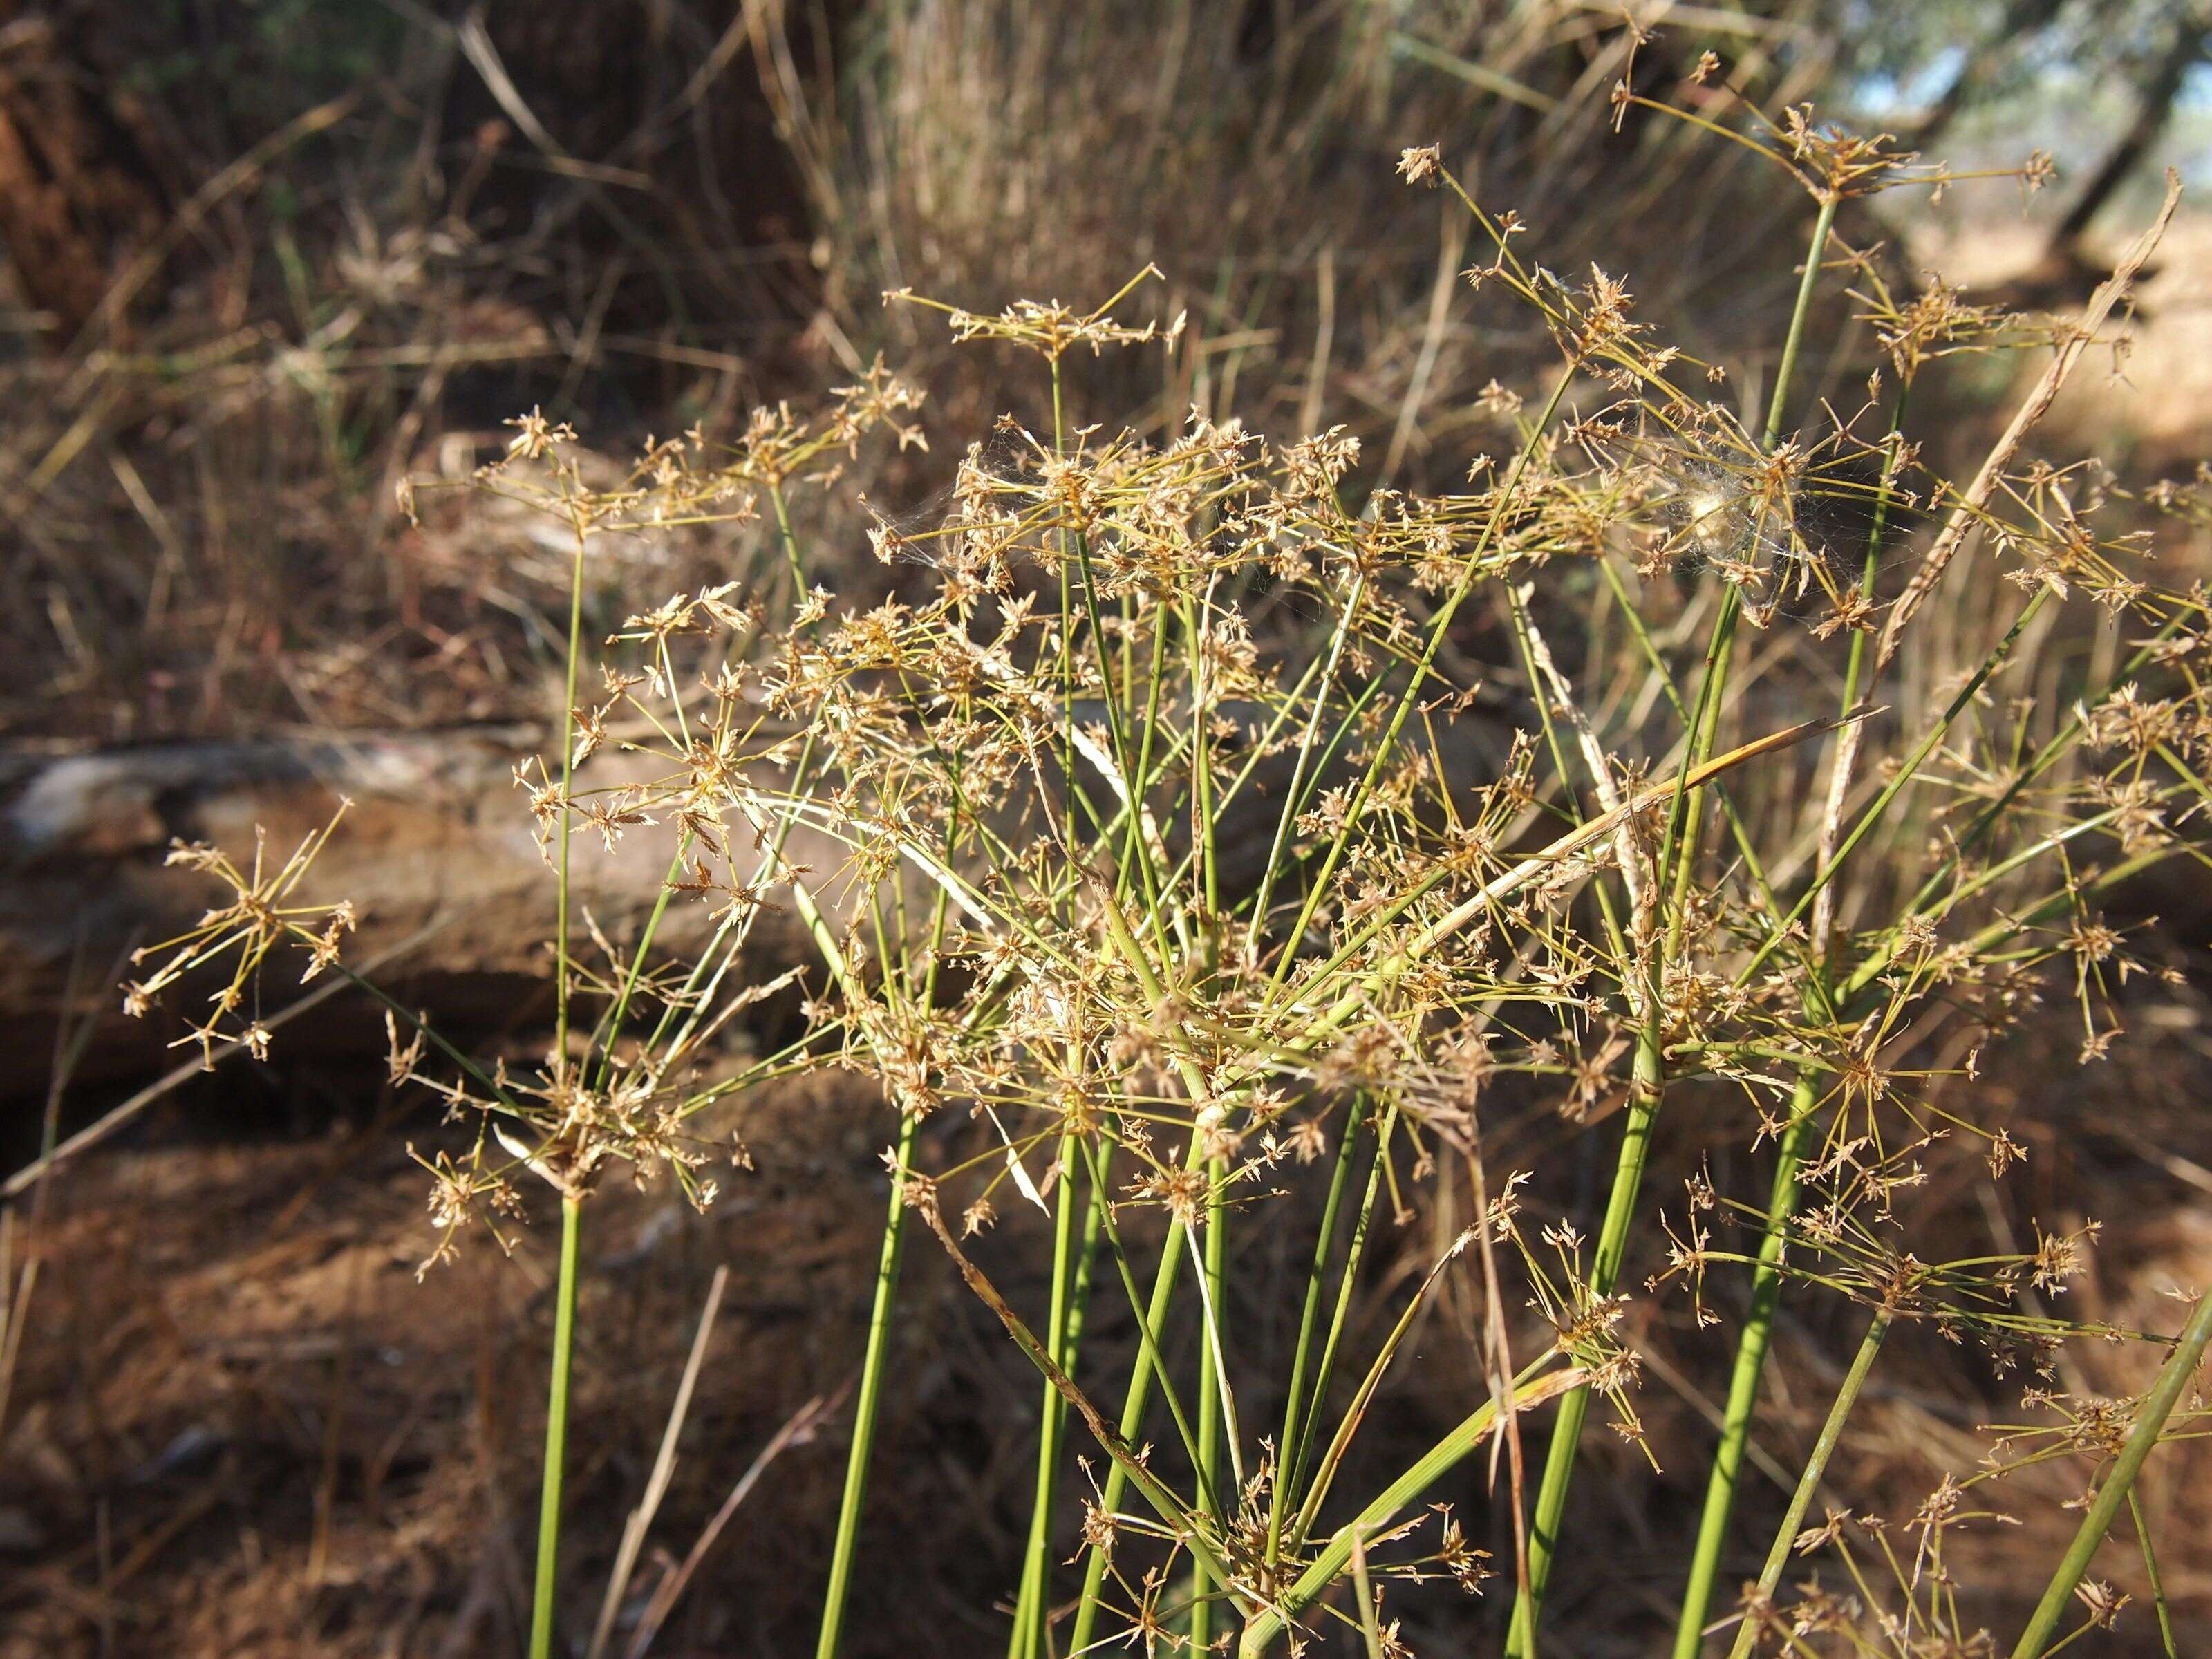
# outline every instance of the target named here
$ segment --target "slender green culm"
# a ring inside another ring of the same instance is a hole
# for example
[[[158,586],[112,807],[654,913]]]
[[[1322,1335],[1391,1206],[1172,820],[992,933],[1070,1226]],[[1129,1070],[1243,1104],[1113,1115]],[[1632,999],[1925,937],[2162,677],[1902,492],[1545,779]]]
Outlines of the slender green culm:
[[[1066,1401],[1050,1381],[1046,1382],[1042,1402],[1036,1479],[1016,1615],[1009,1646],[1010,1659],[1031,1659],[1042,1651],[1051,1568],[1051,1534],[1066,1416]],[[1090,1208],[1080,1197],[1084,1184],[1077,1174],[1079,1146],[1072,1135],[1062,1139],[1054,1224],[1053,1278],[1048,1340],[1051,1358],[1063,1371],[1073,1370],[1074,1358],[1069,1341],[1074,1313],[1073,1292],[1079,1267],[1078,1216]]]
[[[1339,1276],[1337,1293],[1320,1356],[1305,1396],[1297,1441],[1285,1449],[1282,1480],[1287,1497],[1303,1498],[1309,1462],[1322,1409],[1328,1399],[1338,1357],[1352,1315],[1361,1267],[1373,1220],[1377,1196],[1387,1174],[1398,1109],[1395,1102],[1386,1111],[1373,1139],[1374,1148],[1360,1204]]]
[[[559,1550],[562,1523],[562,1492],[574,1333],[580,1196],[565,1193],[562,1201],[562,1232],[556,1289],[555,1321],[549,1372],[547,1419],[543,1455],[537,1561],[532,1600],[530,1659],[550,1659],[555,1633]]]
[[[2012,1652],[2012,1659],[2040,1659],[2050,1649],[2063,1614],[2149,1456],[2159,1443],[2166,1422],[2190,1384],[2212,1338],[2212,1294],[2201,1297],[2153,1386],[2138,1407],[2133,1426]]]
[[[841,1650],[889,1351],[893,1312],[902,1262],[907,1204],[902,1187],[902,1173],[911,1168],[919,1115],[909,1112],[902,1116],[887,1214],[882,1237],[861,1371],[855,1398],[854,1420],[816,1650],[817,1659],[836,1659]]]
[[[1797,1536],[1891,1324],[1891,1312],[1885,1307],[1874,1316],[1839,1386],[1776,1534],[1756,1584],[1753,1601],[1761,1605],[1770,1602]],[[1740,1625],[1729,1659],[1747,1659],[1756,1644],[1759,1628],[1758,1621],[1747,1618]]]
[[[1328,1264],[1334,1255],[1339,1212],[1367,1116],[1367,1097],[1356,1091],[1338,1146],[1313,1254],[1309,1266],[1277,1446],[1277,1475],[1269,1493],[1267,1559],[1271,1565],[1279,1556],[1285,1497],[1296,1476],[1296,1462],[1304,1437],[1309,1407],[1304,1395],[1321,1303],[1325,1291]]]
[[[1104,1608],[1104,1588],[1108,1563],[1105,1554],[1094,1548],[1088,1551],[1084,1583],[1068,1644],[1069,1654],[1085,1653],[1095,1640],[1097,1624]],[[1145,1311],[1146,1329],[1163,1330],[1173,1300],[1178,1267],[1187,1243],[1187,1230],[1178,1222],[1169,1229]],[[1150,1400],[1156,1364],[1149,1344],[1137,1354],[1116,1431],[1126,1442],[1139,1442]],[[1115,1511],[1125,1495],[1128,1479],[1118,1463],[1110,1469],[1100,1495],[1099,1508],[1109,1514]]]
[[[1622,1261],[1665,1085],[1662,960],[1645,963],[1644,1018],[1637,1042],[1623,1139],[1592,1264],[1589,1284],[1593,1297],[1611,1296]],[[1589,1401],[1586,1389],[1563,1401],[1549,1444],[1529,1531],[1528,1593],[1516,1598],[1506,1650],[1509,1659],[1534,1659],[1541,1599],[1560,1543],[1559,1531]],[[1804,268],[1769,402],[1764,442],[1770,449],[1778,438],[1838,200],[1832,191],[1821,195]],[[1741,598],[1737,584],[1727,580],[1708,647],[1688,734],[1689,750],[1683,777],[1712,754]],[[1701,793],[1680,787],[1674,794],[1656,872],[1674,896],[1665,921],[1666,957],[1675,953],[1686,918],[1688,887],[1698,855]]]
[[[1799,1072],[1777,1152],[1777,1164],[1746,1319],[1731,1375],[1720,1441],[1715,1449],[1676,1632],[1673,1659],[1696,1659],[1717,1589],[1718,1573],[1782,1289],[1780,1263],[1788,1226],[1796,1210],[1799,1172],[1806,1150],[1813,1141],[1818,1076],[1810,1067]],[[1876,499],[1859,586],[1861,602],[1871,604],[1895,483],[1893,466],[1886,469]],[[1807,979],[1806,1013],[1816,1022],[1833,1022],[1826,941],[1815,939]],[[1847,718],[1858,703],[1867,655],[1867,636],[1862,632],[1853,634],[1840,700],[1840,714]],[[1846,793],[1856,744],[1839,733],[1829,783],[1830,799],[1840,801]],[[1910,382],[1900,392],[1890,423],[1889,445],[1892,454],[1903,441],[1902,427]]]
[[[2159,1626],[2161,1651],[2165,1659],[2178,1659],[2178,1650],[2172,1625],[2172,1612],[2148,1523],[2136,1492],[2132,1487],[2128,1495],[2128,1506]]]
[[[1719,1565],[1783,1285],[1779,1267],[1787,1235],[1787,1222],[1796,1206],[1799,1172],[1820,1098],[1816,1073],[1801,1073],[1790,1099],[1752,1290],[1724,1405],[1721,1436],[1714,1451],[1674,1646],[1675,1659],[1693,1659],[1702,1646],[1705,1620],[1713,1598]]]
[[[577,1268],[580,1231],[581,1191],[564,1185],[562,1194],[560,1253],[556,1289],[555,1323],[549,1363],[547,1419],[541,1465],[541,1504],[533,1586],[530,1659],[550,1659],[555,1634],[562,1488],[574,1331]],[[575,749],[574,722],[581,651],[581,629],[586,539],[583,520],[577,517],[572,523],[574,543],[571,570],[568,625],[562,709],[556,726],[562,749],[558,811],[556,959],[556,1029],[551,1065],[556,1077],[568,1074],[573,1063],[567,1051],[570,1014],[571,853]]]
[[[1217,1158],[1207,1160],[1209,1196],[1200,1267],[1207,1287],[1206,1329],[1200,1344],[1198,1478],[1202,1487],[1219,1493],[1224,1410],[1218,1323],[1226,1285],[1227,1224],[1222,1192],[1228,1178],[1225,1160]],[[1214,1596],[1225,1594],[1231,1586],[1209,1582],[1201,1568],[1194,1568],[1190,1632],[1194,1650],[1204,1654],[1212,1645],[1217,1606]]]
[[[561,746],[559,818],[557,832],[556,968],[556,1031],[553,1052],[555,1067],[566,1069],[569,1063],[567,1050],[570,1012],[571,848],[574,816],[573,797],[576,744],[574,720],[581,657],[581,631],[586,538],[581,521],[574,524],[574,546],[571,573],[562,702],[555,727]]]

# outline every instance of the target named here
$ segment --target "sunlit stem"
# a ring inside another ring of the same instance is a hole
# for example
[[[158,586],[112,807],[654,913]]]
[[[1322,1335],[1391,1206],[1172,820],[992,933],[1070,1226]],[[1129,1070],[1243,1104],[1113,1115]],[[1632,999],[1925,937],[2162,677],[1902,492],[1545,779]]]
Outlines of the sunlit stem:
[[[1596,1298],[1612,1294],[1626,1249],[1665,1082],[1662,994],[1664,962],[1680,948],[1686,921],[1687,891],[1698,848],[1700,795],[1683,787],[1675,792],[1657,872],[1662,880],[1671,878],[1673,904],[1659,957],[1644,963],[1645,1017],[1639,1030],[1621,1146],[1593,1261],[1588,1293]],[[1535,1659],[1537,1621],[1559,1536],[1589,1401],[1585,1387],[1564,1398],[1548,1448],[1529,1534],[1528,1591],[1516,1598],[1505,1651],[1510,1659]],[[1727,584],[1708,646],[1691,724],[1682,777],[1685,781],[1712,752],[1741,600],[1735,584]],[[1821,199],[1769,405],[1764,441],[1770,449],[1779,434],[1838,203],[1831,195]]]
[[[1067,1409],[1066,1401],[1048,1379],[1043,1389],[1030,1520],[1008,1651],[1010,1659],[1030,1659],[1046,1650],[1053,1522]],[[1089,1258],[1096,1243],[1099,1195],[1094,1194],[1079,1256],[1075,1224],[1081,1132],[1072,1125],[1060,1139],[1058,1157],[1060,1187],[1055,1208],[1050,1322],[1046,1336],[1048,1356],[1064,1372],[1073,1372],[1089,1285]],[[1106,649],[1079,532],[1073,544],[1064,527],[1058,534],[1060,557],[1060,649],[1063,712],[1062,761],[1067,790],[1066,837],[1071,858],[1079,844],[1076,781],[1074,634],[1078,585],[1069,579],[1072,564],[1080,568],[1080,599],[1103,664]],[[1117,763],[1123,769],[1133,821],[1141,815],[1143,780],[1129,778],[1127,748],[1121,730],[1116,697],[1109,683],[1105,698]],[[1056,355],[1050,361],[1054,454],[1065,453],[1065,419],[1061,366]],[[1071,1040],[1067,1058],[1071,1072],[1079,1073],[1084,1060],[1079,1040]],[[1140,872],[1149,871],[1148,854],[1140,834],[1133,837]]]
[[[533,1592],[530,1659],[550,1659],[552,1646],[569,1382],[572,1362],[580,1198],[575,1192],[564,1192],[554,1335],[549,1362],[548,1414],[542,1460],[540,1520]],[[572,815],[568,804],[574,772],[574,714],[580,661],[586,537],[581,518],[575,520],[563,702],[556,727],[562,746],[562,796],[557,855],[556,1029],[551,1061],[556,1076],[566,1076],[569,1063],[567,1051],[570,1008],[569,936],[571,911],[570,859]]]
[[[2128,1495],[2128,1506],[2145,1570],[2146,1578],[2160,1629],[2161,1650],[2167,1659],[2176,1659],[2178,1655],[2169,1602],[2148,1522],[2136,1492],[2131,1488]]]
[[[1676,1632],[1673,1659],[1697,1659],[1717,1585],[1720,1559],[1733,1510],[1782,1288],[1780,1263],[1789,1224],[1796,1206],[1802,1158],[1812,1138],[1818,1097],[1817,1073],[1808,1068],[1799,1070],[1783,1135],[1744,1327],[1740,1334],[1720,1439],[1713,1457]],[[1893,496],[1892,478],[1886,474],[1875,505],[1861,580],[1862,598],[1871,599]],[[1826,939],[1815,939],[1807,1000],[1808,1014],[1832,1024]],[[1838,713],[1848,717],[1861,694],[1868,637],[1862,631],[1853,635]],[[1830,798],[1841,799],[1855,744],[1839,735]],[[1906,396],[1901,390],[1890,424],[1892,443],[1899,442]]]
[[[1266,1559],[1271,1567],[1279,1553],[1284,1501],[1287,1483],[1294,1474],[1293,1461],[1304,1431],[1304,1391],[1328,1263],[1334,1250],[1339,1212],[1366,1117],[1366,1097],[1364,1092],[1354,1094],[1347,1122],[1340,1139],[1308,1274],[1278,1445],[1276,1477],[1270,1492]]]
[[[2166,1421],[2188,1387],[2212,1337],[2212,1294],[2201,1297],[2159,1377],[2137,1411],[2135,1424],[2012,1653],[2012,1659],[2039,1659],[2050,1647],[2058,1625],[2148,1458],[2159,1443]]]
[[[1153,1332],[1162,1329],[1173,1303],[1174,1287],[1188,1231],[1177,1221],[1168,1231],[1145,1314],[1146,1328]],[[1107,1559],[1095,1549],[1089,1553],[1083,1589],[1067,1649],[1072,1655],[1085,1652],[1092,1641],[1100,1613]],[[1116,1430],[1124,1439],[1133,1443],[1141,1439],[1143,1422],[1150,1403],[1156,1358],[1148,1344],[1138,1354]],[[1128,1478],[1117,1462],[1109,1472],[1100,1498],[1101,1507],[1109,1513],[1115,1510],[1125,1495]],[[1202,1149],[1194,1137],[1191,1150],[1194,1162],[1202,1159]]]
[[[1218,1157],[1208,1159],[1208,1196],[1201,1271],[1208,1303],[1209,1328],[1200,1346],[1200,1377],[1198,1410],[1198,1474],[1203,1489],[1218,1492],[1223,1420],[1221,1359],[1218,1328],[1223,1301],[1226,1261],[1225,1211],[1221,1196],[1227,1177],[1226,1161]],[[1194,1567],[1190,1632],[1194,1652],[1205,1653],[1212,1643],[1215,1606],[1210,1593],[1227,1589],[1227,1586],[1210,1583],[1203,1567]]]
[[[571,909],[570,862],[572,818],[569,799],[574,774],[574,717],[579,673],[586,538],[581,521],[575,525],[563,700],[556,728],[562,746],[561,773],[562,808],[557,835],[557,904],[555,1066],[565,1073],[570,997],[569,936]]]
[[[560,1255],[556,1291],[555,1323],[549,1372],[547,1425],[544,1440],[540,1510],[529,1659],[550,1659],[553,1642],[559,1540],[562,1525],[562,1497],[574,1339],[580,1197],[574,1193],[563,1194]]]
[[[793,585],[792,603],[795,609],[804,604],[807,591],[804,565],[791,521],[781,477],[769,480],[769,494],[778,528],[778,537]]]
[[[1027,1659],[1042,1650],[1045,1608],[1049,1600],[1050,1538],[1067,1405],[1057,1389],[1048,1381],[1043,1396],[1030,1526],[1024,1554],[1023,1573],[1009,1648],[1011,1659]],[[1082,1206],[1077,1166],[1080,1153],[1079,1137],[1072,1131],[1062,1137],[1059,1156],[1059,1188],[1054,1217],[1054,1271],[1047,1340],[1048,1354],[1063,1372],[1072,1371],[1074,1358],[1070,1346],[1072,1294],[1077,1270],[1076,1217]]]
[[[840,1650],[860,1517],[864,1508],[890,1338],[891,1316],[902,1270],[906,1206],[902,1184],[911,1163],[919,1114],[902,1113],[887,1215],[880,1244],[874,1293],[855,1407],[855,1417],[816,1652],[818,1659],[835,1659]]]
[[[1283,1480],[1288,1495],[1302,1496],[1309,1462],[1323,1407],[1328,1400],[1342,1340],[1350,1323],[1351,1308],[1379,1193],[1385,1176],[1399,1110],[1395,1102],[1386,1111],[1375,1134],[1375,1146],[1359,1208],[1340,1274],[1337,1296],[1318,1363],[1308,1389],[1297,1439],[1283,1451]],[[1294,1528],[1285,1541],[1291,1547],[1304,1541]]]
[[[1891,1315],[1887,1308],[1876,1313],[1840,1386],[1773,1540],[1758,1582],[1756,1600],[1762,1602],[1771,1597],[1784,1570],[1793,1545],[1891,1322]],[[1729,1659],[1747,1659],[1755,1645],[1759,1630],[1756,1621],[1747,1619],[1739,1629]]]
[[[817,1659],[836,1659],[841,1645],[880,1409],[883,1381],[888,1361],[892,1318],[902,1269],[907,1207],[905,1188],[921,1114],[908,1110],[902,1113],[862,1365],[848,1461],[817,1648]],[[934,1000],[941,946],[949,917],[949,895],[938,890],[927,943],[927,963],[919,1000],[927,1008]],[[770,847],[764,851],[762,876],[779,860],[797,815],[787,811],[781,818]],[[793,789],[807,784],[816,739],[811,730],[798,763]],[[798,556],[780,488],[775,490],[779,526],[791,558]],[[957,836],[957,814],[945,831],[948,854]]]
[[[1819,1097],[1815,1073],[1808,1070],[1799,1074],[1790,1104],[1788,1125],[1784,1132],[1746,1322],[1740,1337],[1719,1438],[1710,1468],[1706,1494],[1674,1649],[1676,1659],[1693,1659],[1701,1648],[1705,1622],[1711,1600],[1782,1287],[1779,1265],[1787,1233],[1786,1221],[1795,1210],[1803,1146],[1812,1132]]]

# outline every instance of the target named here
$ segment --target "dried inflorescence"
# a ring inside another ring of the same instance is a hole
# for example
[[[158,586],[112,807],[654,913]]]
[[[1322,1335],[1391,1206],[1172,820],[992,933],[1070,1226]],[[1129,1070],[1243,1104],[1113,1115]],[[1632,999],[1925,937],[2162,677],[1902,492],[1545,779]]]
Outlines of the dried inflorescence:
[[[190,1043],[199,1047],[204,1065],[211,1067],[219,1047],[241,1046],[255,1059],[267,1059],[271,1036],[258,1012],[261,969],[281,945],[291,944],[307,954],[299,982],[307,983],[338,963],[344,938],[356,925],[356,909],[349,900],[331,904],[299,902],[298,889],[346,811],[343,803],[328,824],[307,836],[287,859],[271,866],[264,833],[258,831],[252,864],[242,869],[218,848],[204,843],[174,841],[164,863],[205,876],[226,891],[227,900],[207,911],[190,930],[173,939],[133,951],[133,965],[162,957],[155,971],[124,987],[124,1011],[134,1018],[143,1016],[164,991],[188,979],[221,981],[208,997],[210,1013],[173,1047]]]

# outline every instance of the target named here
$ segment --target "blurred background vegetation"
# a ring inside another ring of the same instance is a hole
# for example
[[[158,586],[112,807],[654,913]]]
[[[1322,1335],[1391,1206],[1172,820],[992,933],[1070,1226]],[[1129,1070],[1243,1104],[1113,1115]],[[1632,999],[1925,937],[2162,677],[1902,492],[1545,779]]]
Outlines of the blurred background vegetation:
[[[554,636],[532,569],[395,523],[392,485],[409,467],[463,468],[501,419],[538,404],[611,449],[848,376],[879,350],[929,386],[933,433],[967,433],[1020,400],[878,297],[896,286],[977,307],[1028,295],[1091,302],[1153,260],[1194,325],[1165,376],[1106,366],[1086,384],[1084,418],[1159,422],[1194,404],[1277,434],[1342,422],[1366,443],[1366,482],[1435,485],[1462,468],[1474,393],[1542,358],[1532,330],[1453,317],[1442,304],[1459,250],[1388,176],[1401,146],[1438,141],[1486,201],[1518,210],[1559,270],[1617,265],[1686,349],[1728,362],[1747,406],[1772,362],[1805,202],[1738,152],[1640,113],[1616,135],[1606,98],[1629,52],[1620,8],[1541,0],[1467,3],[1042,0],[649,0],[514,5],[290,0],[14,1],[0,9],[0,488],[11,605],[0,621],[0,729],[17,737],[140,738],[280,721],[386,726],[499,717],[527,705]],[[1644,5],[1639,82],[1673,87],[1707,48],[1768,112],[1803,101],[1971,167],[2052,152],[2059,179],[2034,199],[1990,185],[1855,230],[1911,277],[1947,239],[1992,297],[2058,304],[2087,291],[2103,250],[2169,162],[2201,168],[2212,9],[2199,0],[1986,0],[1929,4]]]

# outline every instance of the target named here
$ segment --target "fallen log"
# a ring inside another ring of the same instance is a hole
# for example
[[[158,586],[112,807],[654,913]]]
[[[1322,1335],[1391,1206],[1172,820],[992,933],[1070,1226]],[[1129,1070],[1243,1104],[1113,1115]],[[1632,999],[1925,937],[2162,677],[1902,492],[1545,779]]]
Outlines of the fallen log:
[[[245,865],[259,830],[278,860],[350,800],[344,820],[298,891],[302,904],[355,903],[360,918],[347,957],[367,961],[419,934],[431,940],[402,973],[421,1000],[481,1005],[484,986],[550,979],[556,888],[512,769],[543,741],[539,728],[499,726],[392,735],[320,735],[169,744],[49,757],[0,757],[0,1022],[14,1053],[35,1065],[64,1006],[103,1011],[86,1060],[93,1070],[117,1076],[140,1066],[170,1032],[134,1030],[105,978],[130,951],[173,937],[226,895],[209,877],[164,862],[174,841],[212,842]],[[609,852],[594,834],[575,836],[571,869],[580,951],[591,951],[585,917],[619,945],[633,941],[659,895],[674,845],[665,830],[634,829]],[[764,975],[803,959],[805,940],[789,915],[768,912],[756,924],[748,952]],[[578,772],[580,791],[647,781],[663,769],[657,759],[609,745]],[[673,900],[658,936],[671,953],[702,945],[712,928],[706,908],[694,898]],[[787,848],[794,860],[827,872],[842,863],[842,850],[820,833],[800,825]],[[282,1002],[291,976],[274,957],[265,988],[273,1006]],[[21,1069],[0,1090],[28,1091],[44,1082]]]

